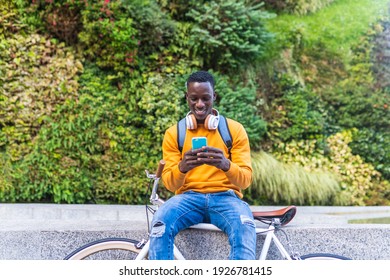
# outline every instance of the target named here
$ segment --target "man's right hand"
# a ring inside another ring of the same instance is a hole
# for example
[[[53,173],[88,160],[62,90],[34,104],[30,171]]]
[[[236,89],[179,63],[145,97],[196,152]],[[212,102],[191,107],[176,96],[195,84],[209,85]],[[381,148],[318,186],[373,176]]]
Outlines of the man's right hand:
[[[186,173],[194,168],[204,164],[198,161],[198,156],[196,155],[200,152],[203,152],[208,149],[205,147],[203,147],[198,149],[192,150],[188,150],[190,151],[185,152],[182,160],[179,164],[179,168],[180,172],[185,173]]]

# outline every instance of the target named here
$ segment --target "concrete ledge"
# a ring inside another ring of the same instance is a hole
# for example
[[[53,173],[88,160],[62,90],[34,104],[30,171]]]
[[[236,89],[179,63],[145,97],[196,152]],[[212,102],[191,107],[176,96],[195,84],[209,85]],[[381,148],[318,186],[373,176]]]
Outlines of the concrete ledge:
[[[147,222],[144,206],[104,205],[68,205],[36,204],[0,204],[0,259],[31,260],[62,259],[74,249],[88,242],[107,237],[125,237],[138,240],[147,237]],[[390,207],[298,207],[298,212],[296,217],[285,229],[295,249],[303,255],[316,252],[331,253],[348,256],[353,259],[366,260],[390,260],[390,224],[347,224],[348,219],[356,219],[378,217],[390,217]],[[192,229],[184,231],[177,236],[176,243],[186,258],[191,259],[226,259],[229,252],[229,246],[226,236],[221,232],[208,232]],[[279,259],[278,253],[271,246],[270,259]],[[273,210],[281,207],[256,207],[252,210]],[[257,241],[259,249],[263,242],[263,237],[259,236]],[[283,233],[277,234],[285,245],[285,239]]]

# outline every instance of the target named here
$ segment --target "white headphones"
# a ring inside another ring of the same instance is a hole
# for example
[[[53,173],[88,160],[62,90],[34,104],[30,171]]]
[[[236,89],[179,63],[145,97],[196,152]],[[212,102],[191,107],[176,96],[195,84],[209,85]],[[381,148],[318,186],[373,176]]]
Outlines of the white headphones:
[[[204,124],[205,128],[209,130],[215,130],[218,128],[219,120],[219,113],[216,109],[212,109],[212,114],[209,114],[206,118]],[[194,115],[190,112],[186,114],[186,125],[187,129],[191,130],[195,130],[197,127],[197,121]]]

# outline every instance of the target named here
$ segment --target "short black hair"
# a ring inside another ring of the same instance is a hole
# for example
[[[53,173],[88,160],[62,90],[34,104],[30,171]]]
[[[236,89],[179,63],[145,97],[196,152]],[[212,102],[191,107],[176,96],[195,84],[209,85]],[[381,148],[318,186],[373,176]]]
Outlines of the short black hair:
[[[214,78],[212,74],[206,71],[198,71],[193,73],[188,77],[188,78],[186,82],[186,88],[188,88],[188,83],[197,82],[209,82],[214,90],[215,82]]]

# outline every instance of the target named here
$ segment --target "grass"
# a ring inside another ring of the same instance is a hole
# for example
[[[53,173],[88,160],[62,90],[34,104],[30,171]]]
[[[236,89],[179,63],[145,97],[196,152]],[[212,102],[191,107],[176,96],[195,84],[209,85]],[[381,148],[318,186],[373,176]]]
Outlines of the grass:
[[[349,220],[348,223],[351,224],[390,224],[390,217],[385,217],[381,218],[377,218],[361,219]]]
[[[331,174],[324,172],[308,172],[303,167],[293,164],[286,164],[277,160],[271,155],[262,151],[261,152],[252,153],[253,181],[252,185],[248,191],[248,195],[254,201],[250,203],[284,204],[309,205],[329,205],[333,203],[338,194],[339,185],[335,178]],[[260,197],[263,201],[258,201]]]
[[[292,15],[281,15],[269,21],[268,27],[272,31],[277,33],[282,40],[278,43],[284,46],[283,38],[287,40],[290,33],[298,30],[303,36],[304,44],[309,46],[321,42],[331,51],[341,54],[345,58],[349,57],[351,46],[357,44],[360,37],[366,33],[375,23],[382,19],[388,18],[389,14],[390,4],[390,0],[337,0],[327,7],[315,13],[304,16]]]

